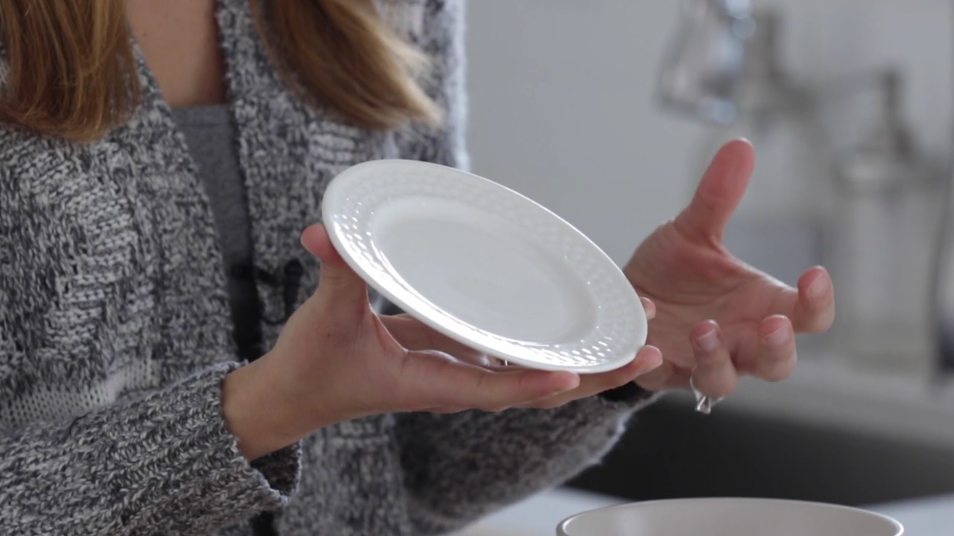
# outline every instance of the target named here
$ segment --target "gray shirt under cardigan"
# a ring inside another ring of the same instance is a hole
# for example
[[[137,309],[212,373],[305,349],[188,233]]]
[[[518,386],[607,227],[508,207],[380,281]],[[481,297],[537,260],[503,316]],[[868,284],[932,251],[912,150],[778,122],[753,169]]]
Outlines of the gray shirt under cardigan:
[[[254,268],[250,226],[245,189],[237,153],[235,130],[228,105],[172,109],[174,121],[183,133],[212,212],[218,244],[223,258],[223,268],[233,324],[233,337],[240,354],[253,360],[261,350],[258,346],[259,323],[258,305],[254,280]]]
[[[558,483],[598,460],[618,437],[628,416],[649,399],[614,402],[595,397],[552,410],[384,415],[330,426],[289,447],[251,463],[242,457],[222,418],[219,389],[223,376],[243,363],[233,331],[225,263],[231,252],[215,222],[222,212],[204,189],[186,141],[140,56],[145,102],[128,123],[97,143],[82,145],[31,136],[0,125],[0,534],[193,535],[249,535],[252,517],[272,511],[278,535],[397,536],[444,533],[529,494]],[[252,265],[275,276],[251,278],[262,319],[256,326],[265,349],[275,343],[288,304],[286,285],[274,284],[291,265],[304,266],[293,307],[315,289],[317,264],[297,242],[302,228],[320,220],[320,196],[329,179],[350,165],[373,159],[403,157],[466,168],[463,144],[462,3],[457,0],[378,0],[387,19],[435,58],[435,74],[427,90],[449,110],[446,128],[437,131],[367,132],[339,120],[331,111],[307,109],[281,82],[261,46],[246,0],[218,0],[217,16],[225,59],[238,175],[243,179]]]

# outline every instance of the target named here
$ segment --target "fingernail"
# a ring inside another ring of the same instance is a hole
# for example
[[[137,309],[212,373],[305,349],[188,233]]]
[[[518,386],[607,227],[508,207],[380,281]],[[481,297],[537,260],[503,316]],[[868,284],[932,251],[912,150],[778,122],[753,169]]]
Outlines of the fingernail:
[[[807,290],[808,297],[814,298],[818,297],[824,294],[828,289],[829,285],[826,277],[819,275],[814,282],[810,284]]]
[[[651,360],[644,360],[638,373],[637,377],[646,374],[655,370],[661,366],[664,361],[661,353],[654,353]]]
[[[580,379],[578,375],[574,373],[568,373],[564,375],[568,378],[566,386],[557,390],[554,394],[562,394],[573,390],[580,386]]]
[[[764,344],[768,346],[779,346],[788,342],[790,338],[790,334],[788,329],[783,327],[778,329],[766,336],[763,340]]]
[[[719,338],[717,330],[714,329],[696,339],[696,344],[699,350],[706,352],[714,351],[719,345]]]

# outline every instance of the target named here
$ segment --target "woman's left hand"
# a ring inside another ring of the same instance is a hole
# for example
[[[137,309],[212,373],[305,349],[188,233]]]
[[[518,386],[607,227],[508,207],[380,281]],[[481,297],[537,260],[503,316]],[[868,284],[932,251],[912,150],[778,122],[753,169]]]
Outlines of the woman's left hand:
[[[582,375],[577,389],[524,405],[533,408],[552,408],[633,382],[652,392],[690,387],[690,379],[697,390],[711,397],[724,397],[733,391],[740,375],[750,375],[769,381],[782,381],[793,371],[796,359],[794,332],[824,332],[834,320],[834,294],[830,278],[822,267],[811,268],[801,278],[795,290],[737,260],[722,247],[722,233],[744,192],[754,165],[754,150],[747,141],[733,141],[722,148],[704,176],[690,205],[675,219],[659,228],[637,249],[624,271],[641,297],[650,321],[648,343],[631,363],[619,369],[601,374]],[[408,350],[438,350],[475,364],[496,368],[495,361],[430,329],[413,318],[403,315],[381,318],[390,333]]]
[[[829,275],[821,266],[810,269],[801,276],[796,290],[736,259],[723,247],[722,238],[726,226],[743,195],[754,167],[754,150],[746,140],[736,140],[725,145],[715,157],[703,178],[689,206],[673,220],[660,227],[637,250],[623,271],[639,294],[656,302],[656,319],[650,324],[649,343],[660,348],[665,359],[663,366],[637,379],[637,384],[647,390],[658,391],[691,386],[709,397],[724,397],[735,389],[739,376],[750,375],[768,381],[781,381],[790,375],[796,364],[795,333],[820,333],[828,330],[834,319],[834,291]]]

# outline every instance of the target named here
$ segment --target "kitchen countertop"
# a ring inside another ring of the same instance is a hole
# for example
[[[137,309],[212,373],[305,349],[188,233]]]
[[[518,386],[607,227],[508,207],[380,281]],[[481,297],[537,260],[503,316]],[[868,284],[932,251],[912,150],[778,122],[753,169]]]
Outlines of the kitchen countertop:
[[[619,499],[563,488],[556,488],[533,497],[488,517],[479,523],[453,536],[554,536],[556,526],[561,520],[581,512],[625,502]],[[905,526],[905,536],[950,536],[954,531],[954,495],[873,506],[868,509],[893,517]]]

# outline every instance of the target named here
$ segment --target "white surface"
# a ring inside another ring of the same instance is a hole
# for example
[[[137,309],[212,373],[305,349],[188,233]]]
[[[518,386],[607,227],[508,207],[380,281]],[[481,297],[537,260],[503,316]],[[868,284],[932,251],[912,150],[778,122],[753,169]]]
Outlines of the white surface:
[[[600,508],[625,503],[621,499],[561,488],[557,488],[540,494],[488,517],[454,536],[555,536],[556,527],[560,521],[576,514]],[[954,496],[872,506],[870,510],[886,515],[898,520],[905,528],[904,536],[950,536],[954,527]]]
[[[772,536],[901,536],[902,529],[898,522],[883,515],[859,509],[825,504],[770,499],[717,498],[700,498],[641,502],[605,508],[577,515],[559,525],[559,536],[683,536],[695,534],[710,536],[764,536],[767,527],[771,527]]]
[[[414,161],[381,160],[357,165],[339,174],[329,185],[323,199],[323,218],[336,249],[362,278],[399,307],[444,334],[492,356],[532,368],[592,373],[612,370],[631,362],[646,340],[647,320],[638,296],[615,263],[579,231],[537,203],[487,179],[447,167]]]

